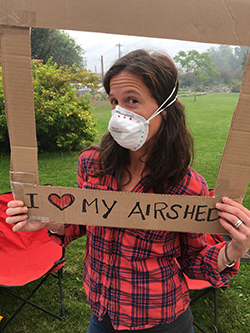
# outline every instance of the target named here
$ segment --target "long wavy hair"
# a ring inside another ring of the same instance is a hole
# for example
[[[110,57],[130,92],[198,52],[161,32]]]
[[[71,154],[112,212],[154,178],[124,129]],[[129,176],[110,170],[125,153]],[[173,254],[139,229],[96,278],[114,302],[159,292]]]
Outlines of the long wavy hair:
[[[187,173],[187,169],[193,158],[193,138],[186,125],[184,106],[178,99],[166,109],[165,115],[161,113],[163,120],[159,129],[150,148],[151,150],[147,160],[145,164],[151,175],[143,178],[144,192],[153,189],[154,193],[167,193],[166,186],[166,181],[170,185],[174,185],[180,182]],[[108,95],[110,92],[110,80],[122,72],[126,72],[138,76],[148,88],[159,106],[166,100],[171,93],[176,84],[175,92],[168,103],[176,97],[178,89],[178,75],[177,70],[172,60],[167,54],[160,52],[156,52],[150,53],[145,50],[141,49],[129,53],[116,61],[107,72],[104,78],[104,86]],[[108,131],[103,137],[99,146],[92,146],[86,149],[94,149],[99,151],[99,155],[98,162],[94,169],[92,176],[101,177],[112,171],[114,174],[118,185],[118,189],[121,190],[123,185],[122,181],[124,169],[128,171],[127,167],[130,162],[130,158],[129,151],[116,143]]]

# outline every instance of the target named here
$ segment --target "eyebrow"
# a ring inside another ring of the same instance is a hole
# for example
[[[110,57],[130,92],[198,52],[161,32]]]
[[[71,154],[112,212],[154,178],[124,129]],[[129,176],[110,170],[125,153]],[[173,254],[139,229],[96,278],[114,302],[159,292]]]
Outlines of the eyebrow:
[[[127,94],[131,93],[139,95],[141,94],[137,91],[133,90],[129,90],[124,92]]]
[[[129,94],[134,93],[132,94],[140,95],[140,93],[134,90],[128,90],[123,93],[125,94]],[[109,94],[110,98],[111,97],[115,94]]]

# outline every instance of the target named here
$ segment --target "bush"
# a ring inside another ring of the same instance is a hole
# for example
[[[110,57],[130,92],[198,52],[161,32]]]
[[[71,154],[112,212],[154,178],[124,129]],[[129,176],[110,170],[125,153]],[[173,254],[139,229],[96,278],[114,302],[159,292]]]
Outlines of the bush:
[[[5,105],[3,91],[2,73],[2,69],[0,66],[0,145],[1,149],[9,149],[9,139],[8,134],[7,123],[5,113]]]
[[[205,90],[203,86],[197,86],[196,91],[197,92],[204,92]]]
[[[240,92],[241,84],[238,82],[234,82],[231,86],[231,92],[234,93],[239,93]]]
[[[64,66],[57,69],[57,64],[54,64],[50,61],[44,65],[38,61],[32,61],[32,68],[34,92],[34,99],[37,135],[38,146],[40,150],[53,150],[57,149],[72,150],[81,149],[89,145],[94,141],[96,134],[95,125],[96,127],[96,121],[91,112],[91,101],[89,95],[84,95],[78,98],[76,94],[76,90],[71,83],[80,83],[84,85],[90,85],[92,90],[96,90],[98,86],[97,76],[89,71],[85,70],[76,70],[74,66],[70,67]],[[0,84],[0,115],[1,125],[0,143],[6,144],[8,140],[7,127],[4,112],[4,103],[2,93],[2,81]]]

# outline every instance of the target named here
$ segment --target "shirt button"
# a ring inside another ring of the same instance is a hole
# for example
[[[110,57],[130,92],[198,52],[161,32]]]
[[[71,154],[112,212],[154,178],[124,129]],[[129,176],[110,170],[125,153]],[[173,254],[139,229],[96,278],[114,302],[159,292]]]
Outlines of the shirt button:
[[[110,266],[112,263],[112,259],[110,259],[109,262]]]

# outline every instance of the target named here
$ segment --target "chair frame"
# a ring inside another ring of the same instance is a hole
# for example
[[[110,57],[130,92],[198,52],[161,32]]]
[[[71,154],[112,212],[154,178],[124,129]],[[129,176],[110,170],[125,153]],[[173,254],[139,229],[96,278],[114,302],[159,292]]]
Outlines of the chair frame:
[[[28,304],[60,320],[66,319],[67,315],[65,311],[64,303],[62,286],[63,268],[66,260],[65,255],[65,248],[62,248],[61,253],[61,258],[57,260],[53,263],[53,267],[52,267],[39,278],[30,281],[25,284],[21,285],[16,285],[10,286],[4,285],[0,285],[0,292],[2,291],[12,296],[17,298],[23,302],[20,305],[14,312],[7,320],[3,319],[0,322],[0,332],[2,332],[16,316],[22,309],[26,304]],[[61,308],[61,315],[56,314],[39,305],[35,303],[30,300],[33,296],[45,282],[49,276],[51,276],[57,279],[59,283],[60,296]],[[30,283],[37,283],[33,289],[28,296],[24,297],[20,296],[18,293],[13,291],[14,287],[20,288]],[[6,193],[2,193],[7,195],[11,194],[11,191]]]
[[[37,285],[27,297],[25,298],[10,290],[14,287],[9,287],[1,286],[0,284],[0,291],[4,291],[10,295],[15,297],[23,301],[23,302],[16,310],[7,321],[2,326],[0,322],[0,332],[2,332],[21,310],[24,306],[24,305],[29,304],[46,313],[60,320],[64,320],[68,317],[65,311],[63,295],[62,286],[63,267],[62,267],[57,270],[57,265],[62,265],[65,261],[65,251],[64,249],[62,258],[56,262],[54,267],[47,273],[42,277],[39,279],[39,283]],[[31,298],[36,292],[45,282],[49,276],[53,276],[53,277],[58,279],[59,282],[60,296],[61,307],[62,315],[60,316],[42,307],[31,301],[30,300]]]
[[[215,322],[214,325],[215,333],[218,333],[218,312],[217,293],[218,289],[226,290],[225,289],[229,286],[229,282],[228,285],[226,285],[220,288],[215,288],[212,286],[207,287],[205,290],[198,295],[191,299],[190,304],[191,305],[196,301],[200,299],[204,296],[211,292],[213,292],[214,302],[214,318]],[[248,252],[248,256],[245,256],[240,259],[241,262],[250,262],[250,258],[249,254],[250,254],[250,249]],[[201,332],[206,333],[207,333],[201,326],[194,321],[193,323],[195,327],[197,327]],[[197,290],[195,289],[190,289],[193,290]]]
[[[214,308],[214,325],[215,333],[218,333],[218,308],[217,293],[218,289],[220,289],[224,290],[229,286],[229,282],[224,285],[224,286],[220,288],[216,288],[211,285],[204,288],[205,289],[199,289],[201,290],[203,290],[195,297],[190,300],[190,305],[191,305],[196,301],[202,298],[208,294],[212,292],[213,292],[213,296],[214,302],[213,300]],[[197,322],[193,321],[193,325],[198,328],[201,332],[205,333],[209,333],[203,329]],[[217,242],[213,235],[211,235],[214,240],[215,244]],[[193,290],[198,290],[198,289],[190,289]]]
[[[212,287],[207,287],[205,290],[195,297],[191,299],[190,304],[191,305],[196,301],[200,299],[209,293],[213,292],[214,304],[214,328],[216,333],[218,333],[218,315],[217,290],[219,288],[215,288],[211,286]],[[193,321],[194,326],[198,328],[201,332],[206,333],[207,333],[197,322]],[[222,287],[222,289],[226,288],[227,287]]]

